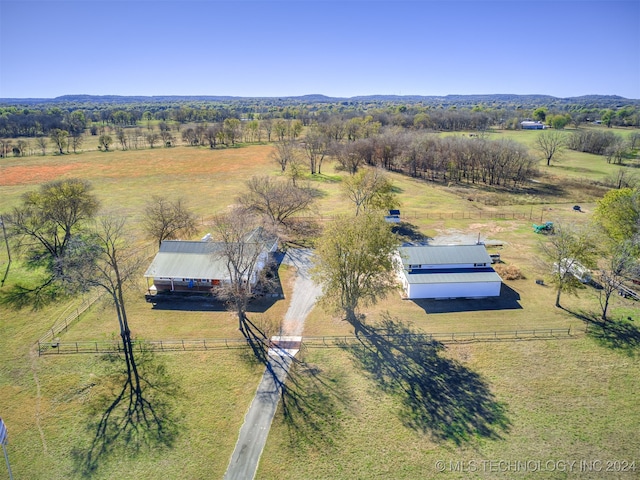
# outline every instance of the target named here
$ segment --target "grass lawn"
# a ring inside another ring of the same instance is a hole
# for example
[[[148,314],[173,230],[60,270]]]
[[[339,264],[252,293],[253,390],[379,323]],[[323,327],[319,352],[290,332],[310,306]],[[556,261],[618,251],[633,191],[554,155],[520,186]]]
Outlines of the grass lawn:
[[[340,349],[308,350],[302,359],[326,385],[335,386],[325,410],[306,411],[304,401],[295,419],[284,418],[281,410],[273,425],[257,476],[262,479],[309,478],[400,478],[405,479],[445,477],[455,478],[474,478],[606,478],[601,472],[591,475],[580,471],[579,463],[610,459],[625,459],[636,464],[636,472],[611,474],[612,478],[637,478],[638,439],[636,430],[640,417],[634,398],[640,391],[636,380],[640,370],[639,362],[619,353],[596,348],[589,338],[572,340],[470,344],[450,346],[444,355],[466,374],[476,373],[493,395],[492,401],[504,408],[505,425],[492,424],[493,432],[458,444],[453,440],[437,438],[443,433],[437,428],[415,428],[407,423],[407,404],[412,399],[403,391],[384,392],[372,373],[365,371],[352,353]],[[456,416],[471,415],[465,395],[430,399],[434,406]],[[547,468],[547,472],[493,471],[485,462],[539,462]],[[572,475],[564,475],[549,471],[553,466],[549,461],[578,462]],[[320,431],[310,431],[303,419],[309,416]],[[457,461],[466,466],[465,472],[455,471]],[[436,378],[419,378],[428,386]],[[437,425],[430,411],[423,415]],[[470,470],[474,462],[478,469]],[[307,404],[313,406],[313,397]]]
[[[469,472],[452,471],[457,462],[476,462],[475,478],[603,478],[603,472],[580,472],[578,464],[571,474],[546,471],[517,473],[487,471],[489,461],[636,461],[636,474],[615,472],[609,478],[635,478],[640,470],[640,411],[637,407],[640,367],[637,303],[615,297],[611,309],[613,317],[634,319],[619,337],[585,334],[583,321],[568,312],[598,312],[597,292],[587,287],[576,297],[562,296],[567,311],[554,308],[554,289],[534,283],[545,274],[536,263],[538,237],[530,224],[545,221],[582,223],[588,221],[597,196],[568,169],[553,168],[554,176],[543,176],[538,190],[511,196],[476,187],[435,185],[389,173],[398,190],[405,219],[430,237],[464,235],[503,242],[496,250],[506,264],[518,266],[525,278],[506,282],[505,295],[498,301],[412,303],[395,294],[365,310],[368,325],[376,326],[387,314],[415,331],[439,333],[548,328],[572,328],[574,339],[450,344],[440,352],[413,346],[407,356],[392,345],[384,345],[377,358],[362,350],[343,348],[304,348],[292,375],[291,391],[299,394],[298,403],[284,403],[279,409],[257,472],[260,479],[307,478],[467,478]],[[74,451],[85,452],[92,438],[86,424],[97,416],[90,411],[113,380],[107,360],[93,355],[36,356],[34,341],[76,305],[70,300],[35,311],[12,312],[0,307],[0,412],[10,431],[8,450],[15,478],[53,479],[82,478]],[[136,227],[147,201],[155,194],[184,197],[202,219],[201,233],[206,233],[209,219],[235,200],[249,175],[278,174],[279,167],[269,160],[269,145],[216,151],[183,147],[135,151],[7,159],[0,167],[0,189],[3,211],[18,203],[20,194],[45,181],[78,176],[90,180],[105,209],[126,213]],[[184,478],[195,479],[222,478],[263,369],[245,349],[156,354],[154,365],[161,365],[178,392],[170,398],[169,419],[179,432],[172,444],[103,458],[93,478]],[[144,301],[145,284],[128,291],[128,312],[133,335],[145,339],[238,338],[234,316],[221,309],[155,308]],[[109,339],[118,333],[115,314],[107,301],[97,302],[60,339],[72,341]],[[320,195],[316,213],[325,219],[352,209],[339,195],[340,176],[326,163],[323,176],[310,180]],[[248,317],[274,334],[291,296],[293,272],[283,265],[279,272],[285,298],[268,305],[257,303]],[[317,306],[306,319],[304,336],[352,335],[351,326]],[[598,178],[608,173],[604,159],[589,161],[566,158],[566,165],[588,164],[584,178]],[[15,263],[4,288],[27,274]],[[410,396],[405,387],[413,382],[420,388]],[[578,201],[586,213],[575,213],[571,207]],[[445,472],[439,473],[438,460],[445,461]],[[515,211],[523,217],[497,216]],[[4,251],[0,256],[2,271],[6,263]]]

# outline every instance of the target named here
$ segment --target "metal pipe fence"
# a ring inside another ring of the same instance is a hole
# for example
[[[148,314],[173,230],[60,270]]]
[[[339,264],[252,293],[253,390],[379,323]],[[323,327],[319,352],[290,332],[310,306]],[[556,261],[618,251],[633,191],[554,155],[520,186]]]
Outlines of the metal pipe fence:
[[[364,339],[378,339],[401,346],[411,344],[425,344],[433,342],[450,343],[505,341],[572,338],[576,337],[576,332],[567,327],[562,329],[539,329],[481,332],[464,332],[387,335],[383,334],[351,336],[311,336],[302,338],[301,348],[335,348],[359,343]],[[148,350],[159,352],[197,351],[208,351],[236,349],[249,347],[252,343],[245,339],[232,339],[218,338],[214,339],[143,340],[136,340],[132,341],[134,349],[139,351]],[[118,353],[123,352],[123,345],[121,340],[70,341],[66,342],[52,340],[48,341],[38,341],[38,355],[72,354],[95,354]],[[268,339],[256,340],[262,341],[265,347],[270,347],[272,342]]]

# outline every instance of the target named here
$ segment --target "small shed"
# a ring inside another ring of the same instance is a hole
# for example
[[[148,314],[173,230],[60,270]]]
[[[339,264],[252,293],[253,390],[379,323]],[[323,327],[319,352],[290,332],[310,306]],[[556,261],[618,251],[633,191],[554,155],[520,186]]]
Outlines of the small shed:
[[[389,214],[385,216],[385,221],[389,223],[400,223],[401,219],[400,218],[400,210],[394,209],[390,210],[389,209]]]
[[[405,298],[412,299],[479,298],[499,296],[502,282],[500,277],[491,266],[492,260],[483,245],[429,245],[425,246],[415,246],[401,247],[398,252],[402,265],[398,273],[404,290]]]

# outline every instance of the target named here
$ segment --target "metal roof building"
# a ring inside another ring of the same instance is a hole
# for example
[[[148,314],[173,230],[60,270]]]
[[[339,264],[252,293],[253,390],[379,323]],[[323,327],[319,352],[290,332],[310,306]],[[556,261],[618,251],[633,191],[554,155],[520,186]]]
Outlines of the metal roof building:
[[[153,279],[153,285],[149,291],[202,291],[211,292],[213,287],[225,282],[229,282],[229,274],[227,266],[227,259],[223,251],[230,246],[219,242],[209,241],[207,235],[206,240],[196,241],[164,240],[161,244],[160,249],[144,274],[145,279]],[[246,242],[238,243],[236,248],[245,250],[246,258],[256,258],[255,267],[248,279],[252,285],[256,283],[258,274],[267,264],[269,254],[275,251],[277,247],[277,239],[264,234],[261,229],[256,229],[246,236]]]
[[[225,260],[215,253],[220,250],[220,246],[214,242],[190,241],[179,241],[167,240],[162,242],[160,249],[153,261],[146,271],[144,276],[148,278],[160,277],[167,278],[204,279],[222,279],[228,277]]]
[[[499,296],[502,282],[501,278],[491,267],[491,259],[483,245],[454,245],[450,246],[418,246],[402,247],[397,251],[402,262],[402,267],[398,273],[403,286],[406,298],[410,299],[465,298],[475,298]]]

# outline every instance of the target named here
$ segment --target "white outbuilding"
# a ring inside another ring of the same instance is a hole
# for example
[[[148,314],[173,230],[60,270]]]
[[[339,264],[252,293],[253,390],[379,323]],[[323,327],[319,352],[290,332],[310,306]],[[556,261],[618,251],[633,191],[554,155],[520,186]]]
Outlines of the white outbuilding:
[[[437,299],[494,297],[500,295],[502,281],[500,277],[491,266],[491,258],[483,245],[429,245],[427,246],[408,246],[399,248],[398,254],[402,263],[398,273],[402,284],[405,297],[409,299]]]

